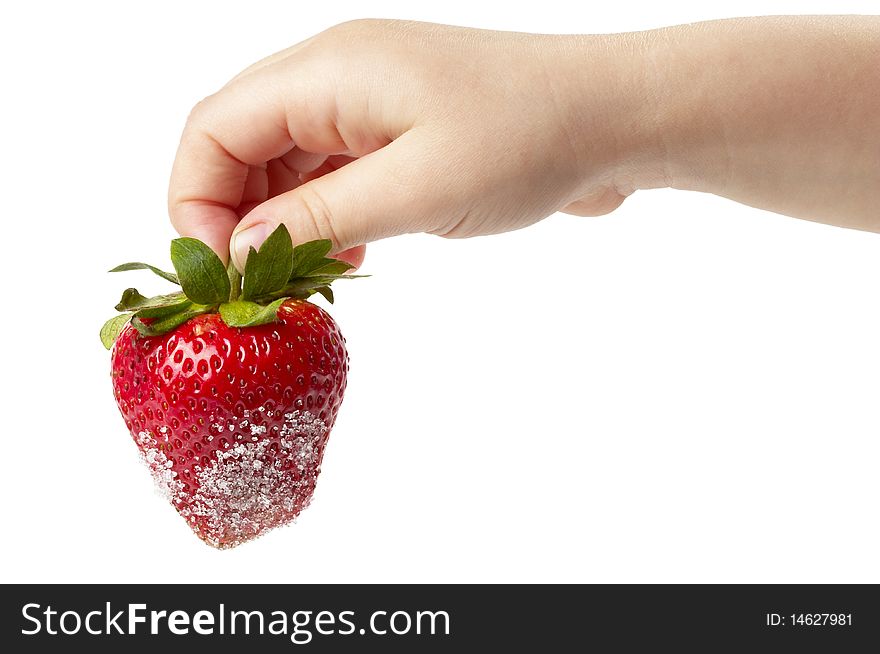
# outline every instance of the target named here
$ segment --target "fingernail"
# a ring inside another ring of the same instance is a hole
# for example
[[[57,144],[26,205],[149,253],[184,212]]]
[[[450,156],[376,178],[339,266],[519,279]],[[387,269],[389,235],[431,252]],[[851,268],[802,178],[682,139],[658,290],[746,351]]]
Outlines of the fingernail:
[[[264,222],[258,222],[240,231],[233,234],[232,241],[232,250],[236,266],[240,269],[242,269],[247,260],[248,252],[251,247],[258,249],[270,234],[270,226]]]

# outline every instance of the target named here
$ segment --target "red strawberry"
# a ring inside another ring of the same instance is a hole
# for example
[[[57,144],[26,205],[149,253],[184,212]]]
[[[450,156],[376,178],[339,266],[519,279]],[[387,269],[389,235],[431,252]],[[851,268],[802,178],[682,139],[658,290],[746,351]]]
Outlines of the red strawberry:
[[[182,285],[183,293],[147,299],[129,288],[117,308],[129,312],[108,321],[101,333],[106,346],[112,346],[111,367],[115,399],[131,433],[161,490],[198,536],[214,547],[229,548],[293,520],[312,498],[326,443],[345,391],[348,356],[341,333],[330,315],[303,299],[317,290],[333,301],[328,286],[351,266],[326,257],[329,241],[317,241],[292,249],[286,229],[282,225],[258,252],[251,250],[246,267],[242,298],[238,299],[240,278],[231,266],[228,273],[214,253],[195,239],[178,239],[171,244],[176,276],[142,264],[126,264],[113,271],[146,268]]]

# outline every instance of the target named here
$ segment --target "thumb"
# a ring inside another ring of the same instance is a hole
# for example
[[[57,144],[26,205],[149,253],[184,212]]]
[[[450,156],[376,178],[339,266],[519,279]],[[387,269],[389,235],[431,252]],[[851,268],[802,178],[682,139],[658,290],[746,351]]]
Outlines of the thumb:
[[[279,223],[285,223],[295,244],[318,239],[331,239],[334,253],[390,236],[433,230],[457,196],[451,184],[445,186],[441,183],[440,158],[430,153],[437,153],[416,130],[411,130],[391,143],[336,170],[270,199],[251,210],[237,226],[230,239],[230,252],[236,266],[242,271],[250,247],[258,248]]]

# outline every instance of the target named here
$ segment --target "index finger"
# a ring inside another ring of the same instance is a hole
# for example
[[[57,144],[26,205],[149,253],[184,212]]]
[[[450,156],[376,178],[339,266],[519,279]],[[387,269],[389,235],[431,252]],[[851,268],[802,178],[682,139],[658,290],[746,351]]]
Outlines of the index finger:
[[[233,85],[202,101],[193,110],[184,129],[172,169],[168,198],[168,209],[172,224],[181,235],[198,238],[206,243],[224,259],[228,257],[229,238],[239,219],[236,209],[241,202],[250,165],[262,164],[292,148],[292,141],[286,128],[278,127],[286,124],[274,103],[261,102],[240,92],[241,85]]]

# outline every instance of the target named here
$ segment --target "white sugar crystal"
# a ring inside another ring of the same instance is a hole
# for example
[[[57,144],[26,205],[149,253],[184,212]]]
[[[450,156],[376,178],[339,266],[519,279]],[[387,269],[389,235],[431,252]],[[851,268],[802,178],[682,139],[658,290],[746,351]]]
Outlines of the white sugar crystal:
[[[280,447],[276,453],[270,450],[271,439],[236,444],[229,451],[217,452],[218,457],[196,473],[197,490],[180,511],[186,518],[201,517],[205,524],[201,535],[214,546],[232,547],[261,533],[267,525],[273,527],[291,521],[295,511],[308,503],[317,475],[315,467],[320,446],[327,432],[325,422],[308,412],[285,413],[285,421],[280,430]],[[251,434],[266,433],[265,426],[251,425]],[[292,465],[285,470],[284,463],[289,461]],[[264,465],[268,461],[273,461],[272,465]]]
[[[183,483],[177,479],[177,473],[171,469],[174,463],[157,446],[157,441],[149,431],[142,431],[137,434],[137,441],[141,446],[141,453],[143,461],[150,471],[158,491],[166,500],[175,504],[179,504],[184,500]]]
[[[184,484],[172,468],[174,463],[158,445],[156,438],[149,431],[141,431],[136,436],[143,458],[161,494],[177,508],[181,514],[205,540],[213,545],[224,548],[232,547],[258,535],[269,528],[290,522],[300,510],[308,504],[317,476],[317,463],[320,449],[327,432],[327,424],[307,411],[284,413],[284,422],[280,425],[272,425],[272,437],[257,437],[267,433],[267,425],[252,425],[246,420],[241,421],[241,428],[249,427],[252,442],[241,442],[242,434],[236,433],[231,447],[226,443],[226,450],[216,450],[206,466],[192,465],[191,489],[184,492]],[[224,432],[224,425],[218,422],[211,425],[219,432]],[[168,439],[168,427],[160,427],[158,431]],[[272,412],[261,406],[259,410],[271,418]],[[235,424],[228,424],[229,431],[235,433]],[[210,442],[215,438],[208,433],[206,440]],[[277,450],[270,445],[278,443]]]

